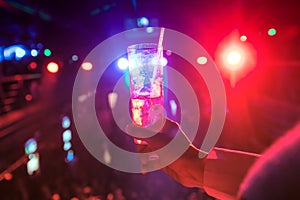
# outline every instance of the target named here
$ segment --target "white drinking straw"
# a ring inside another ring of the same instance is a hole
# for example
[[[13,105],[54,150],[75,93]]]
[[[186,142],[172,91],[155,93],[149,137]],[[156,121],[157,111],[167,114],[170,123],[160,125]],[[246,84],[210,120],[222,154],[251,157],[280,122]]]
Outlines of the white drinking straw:
[[[160,31],[159,41],[158,44],[158,48],[161,48],[162,46],[163,39],[164,35],[164,30],[166,29],[162,27]]]
[[[154,64],[154,69],[153,73],[152,82],[154,81],[156,76],[157,70],[157,66],[159,63],[160,65],[161,60],[162,50],[162,45],[164,34],[164,30],[166,29],[162,27],[160,30],[160,32],[158,44],[158,56],[157,56],[158,58],[157,65],[155,65]]]

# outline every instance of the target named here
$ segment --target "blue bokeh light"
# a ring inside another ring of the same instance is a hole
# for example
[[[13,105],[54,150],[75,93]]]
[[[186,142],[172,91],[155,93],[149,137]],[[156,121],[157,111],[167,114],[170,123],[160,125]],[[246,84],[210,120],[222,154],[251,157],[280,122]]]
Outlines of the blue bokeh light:
[[[62,127],[66,129],[70,127],[71,123],[71,121],[69,117],[68,116],[64,116],[62,119]]]
[[[32,49],[31,51],[31,55],[32,57],[36,57],[38,55],[38,51],[36,49]]]
[[[71,130],[68,129],[64,131],[63,134],[63,141],[65,142],[69,142],[72,138],[72,134]]]
[[[37,143],[35,139],[33,138],[31,138],[27,140],[25,144],[25,153],[28,155],[34,153],[37,149]]]
[[[149,26],[149,19],[145,17],[140,17],[142,18],[138,18],[137,23],[138,26],[141,27],[145,27]]]
[[[12,59],[20,60],[27,55],[27,51],[28,51],[23,45],[17,44],[19,45],[13,45],[5,48],[3,52],[4,58],[4,60],[14,60]]]
[[[64,151],[66,151],[70,150],[72,146],[71,142],[67,142],[63,144],[65,145],[63,147]]]
[[[74,160],[74,154],[73,150],[69,150],[67,153],[66,160],[68,162],[72,162],[70,161]]]

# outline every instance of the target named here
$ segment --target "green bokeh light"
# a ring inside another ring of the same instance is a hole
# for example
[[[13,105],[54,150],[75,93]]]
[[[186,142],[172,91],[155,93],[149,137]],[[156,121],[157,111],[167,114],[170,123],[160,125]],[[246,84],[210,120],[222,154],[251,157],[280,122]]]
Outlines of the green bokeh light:
[[[48,57],[51,56],[51,50],[49,49],[45,49],[44,51],[44,55]]]
[[[276,29],[272,28],[271,27],[268,31],[268,35],[270,36],[274,36],[276,33]]]

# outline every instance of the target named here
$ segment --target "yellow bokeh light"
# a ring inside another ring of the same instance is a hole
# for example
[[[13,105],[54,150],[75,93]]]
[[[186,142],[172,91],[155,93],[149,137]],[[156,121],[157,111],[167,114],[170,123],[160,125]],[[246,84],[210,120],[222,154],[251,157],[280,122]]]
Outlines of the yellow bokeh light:
[[[54,62],[50,62],[47,66],[47,70],[51,73],[57,73],[59,69],[59,68],[58,64]]]
[[[88,62],[83,62],[81,66],[82,68],[83,69],[87,71],[88,71],[92,70],[93,66],[92,63]]]

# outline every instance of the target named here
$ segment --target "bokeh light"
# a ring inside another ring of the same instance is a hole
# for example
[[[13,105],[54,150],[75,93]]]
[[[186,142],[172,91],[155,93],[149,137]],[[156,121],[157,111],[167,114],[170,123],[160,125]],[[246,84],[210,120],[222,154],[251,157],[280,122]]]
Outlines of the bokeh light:
[[[170,99],[169,105],[170,103],[171,111],[172,115],[175,116],[176,116],[177,110],[177,106],[176,102],[172,99],[171,101]]]
[[[234,31],[227,36],[219,43],[218,47],[215,52],[215,61],[218,67],[225,78],[228,78],[232,87],[235,87],[236,83],[243,77],[245,77],[256,65],[256,61],[257,57],[256,51],[252,44],[248,42],[242,42],[240,33],[238,31]]]
[[[201,65],[203,65],[207,63],[207,58],[205,56],[201,56],[197,58],[197,63]]]
[[[33,61],[29,63],[28,67],[31,71],[32,70],[36,69],[38,65],[37,64],[35,61]]]
[[[64,151],[66,151],[70,150],[72,146],[71,143],[72,142],[65,142],[63,146]]]
[[[13,177],[12,174],[7,172],[7,173],[4,174],[4,179],[8,181],[12,180]]]
[[[47,69],[50,73],[57,73],[59,69],[59,65],[58,64],[54,62],[50,62],[49,64],[48,62]]]
[[[137,25],[140,27],[147,27],[149,24],[149,19],[145,17],[140,17],[142,18],[138,18],[137,21]]]
[[[124,70],[128,68],[128,60],[127,59],[122,57],[122,58],[119,59],[117,64],[119,68],[119,69]]]
[[[242,42],[246,42],[247,40],[247,36],[246,35],[242,35],[240,38],[241,43]]]
[[[73,55],[72,57],[72,61],[75,61],[73,62],[78,61],[78,56],[77,55]]]
[[[72,162],[70,161],[74,160],[74,151],[73,150],[69,150],[67,153],[66,161],[68,162]]]
[[[277,35],[276,34],[277,32],[275,28],[270,28],[268,31],[268,35],[271,36]]]
[[[68,129],[64,131],[63,134],[63,141],[65,142],[69,142],[72,138],[72,134],[71,130]]]
[[[28,101],[32,101],[33,98],[31,94],[26,94],[25,96],[25,100]]]
[[[17,49],[16,47],[15,53],[16,59],[20,59],[24,57],[26,55],[26,51],[22,48],[18,47]]]
[[[69,117],[68,116],[64,116],[62,119],[62,127],[66,129],[70,127],[71,123],[71,121]]]
[[[81,68],[86,71],[91,71],[93,67],[92,63],[88,62],[84,62],[81,64]]]
[[[146,30],[147,33],[153,33],[154,32],[154,28],[152,27],[147,27]]]
[[[233,51],[229,51],[226,56],[226,60],[229,65],[234,66],[241,66],[242,57],[241,52],[240,52],[236,50],[231,50]],[[230,68],[233,69],[237,69],[235,68]]]
[[[32,49],[31,51],[31,55],[32,57],[36,57],[38,55],[38,51],[36,49]]]
[[[25,153],[29,155],[30,154],[34,153],[37,149],[37,143],[35,139],[33,138],[31,138],[27,140],[25,144]]]
[[[51,56],[52,53],[50,49],[45,49],[44,51],[44,55],[48,57]]]

